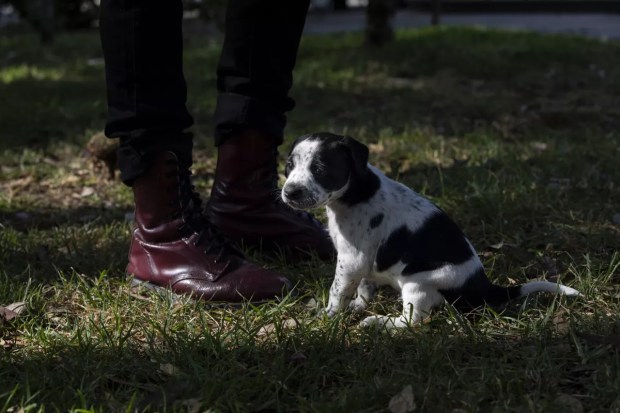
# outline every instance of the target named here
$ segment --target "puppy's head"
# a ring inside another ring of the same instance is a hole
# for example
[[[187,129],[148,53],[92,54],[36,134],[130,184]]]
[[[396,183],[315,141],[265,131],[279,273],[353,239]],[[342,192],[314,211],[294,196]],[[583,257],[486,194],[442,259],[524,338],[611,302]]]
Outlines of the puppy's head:
[[[282,190],[282,198],[285,203],[294,208],[301,209],[310,209],[324,206],[341,197],[347,190],[352,178],[366,173],[368,158],[368,148],[352,138],[325,132],[303,135],[295,141],[287,160],[285,172],[286,181]]]

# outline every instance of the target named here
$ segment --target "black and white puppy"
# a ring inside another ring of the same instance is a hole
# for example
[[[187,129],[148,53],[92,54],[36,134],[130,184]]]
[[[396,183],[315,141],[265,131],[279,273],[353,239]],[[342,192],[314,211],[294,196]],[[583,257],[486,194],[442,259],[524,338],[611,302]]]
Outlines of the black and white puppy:
[[[335,278],[329,292],[329,302],[325,312],[330,317],[347,308],[361,312],[375,295],[378,285],[389,285],[402,292],[403,312],[400,317],[373,316],[363,319],[361,326],[384,325],[389,328],[400,327],[421,322],[433,308],[447,301],[460,311],[467,311],[486,304],[494,306],[534,292],[543,291],[568,295],[580,295],[576,289],[545,281],[530,282],[520,286],[503,287],[492,284],[486,276],[481,262],[471,244],[458,227],[445,213],[430,201],[403,185],[388,178],[368,163],[369,148],[352,138],[328,133],[316,133],[303,136],[296,140],[288,157],[285,173],[287,179],[281,193],[283,201],[295,209],[309,209],[326,206],[329,232],[338,253]],[[357,297],[352,301],[356,289]]]

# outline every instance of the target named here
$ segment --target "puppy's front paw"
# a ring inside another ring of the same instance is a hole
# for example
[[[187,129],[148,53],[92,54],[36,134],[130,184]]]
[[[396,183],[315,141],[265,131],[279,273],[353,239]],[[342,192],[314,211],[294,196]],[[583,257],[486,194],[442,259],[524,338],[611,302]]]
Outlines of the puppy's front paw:
[[[353,313],[360,313],[364,311],[366,309],[367,305],[366,301],[358,299],[355,300],[349,303],[348,310],[352,312]]]
[[[320,311],[320,316],[323,316],[331,319],[332,318],[337,314],[337,311],[333,309],[327,308],[324,309]]]
[[[369,316],[362,320],[359,324],[360,327],[365,328],[378,327],[382,327],[385,325],[385,321],[386,321],[383,316]]]
[[[359,326],[363,328],[370,328],[381,329],[392,330],[396,328],[401,328],[407,325],[398,318],[396,318],[385,316],[369,316],[360,322]]]

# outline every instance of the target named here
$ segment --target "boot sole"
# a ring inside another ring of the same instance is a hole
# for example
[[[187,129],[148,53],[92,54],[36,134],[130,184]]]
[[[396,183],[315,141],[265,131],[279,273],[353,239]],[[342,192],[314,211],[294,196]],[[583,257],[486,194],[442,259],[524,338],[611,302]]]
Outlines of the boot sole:
[[[273,299],[256,301],[248,300],[241,302],[212,301],[203,299],[192,295],[178,294],[168,288],[164,287],[145,281],[134,278],[131,278],[131,287],[145,288],[161,296],[161,297],[170,296],[175,304],[182,302],[184,299],[189,298],[195,301],[200,301],[205,304],[209,308],[241,308],[246,303],[254,305],[260,305],[280,300],[276,297]]]

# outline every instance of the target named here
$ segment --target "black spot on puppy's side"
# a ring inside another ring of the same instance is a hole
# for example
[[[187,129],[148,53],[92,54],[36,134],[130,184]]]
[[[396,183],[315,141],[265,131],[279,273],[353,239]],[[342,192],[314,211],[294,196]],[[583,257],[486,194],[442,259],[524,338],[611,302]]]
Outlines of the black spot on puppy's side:
[[[503,287],[492,284],[486,276],[483,268],[479,268],[476,272],[472,274],[462,286],[458,288],[448,289],[440,289],[439,292],[443,295],[447,302],[454,306],[458,311],[464,313],[486,305],[496,307],[504,304],[508,301],[520,296],[521,288],[520,286]]]
[[[379,248],[376,259],[377,271],[384,271],[399,262],[406,264],[401,275],[412,275],[419,272],[433,270],[448,264],[460,264],[471,258],[473,253],[464,235],[455,223],[443,212],[438,211],[427,219],[416,232],[412,232],[404,225],[394,231]]]
[[[383,220],[384,216],[384,214],[380,213],[371,218],[370,223],[370,228],[374,229],[375,228],[380,225]]]
[[[460,288],[444,289],[440,289],[439,292],[443,295],[447,302],[461,312],[467,312],[475,309],[485,304],[483,297],[485,295],[491,284],[487,278],[482,268],[481,268],[470,276],[464,284]]]

